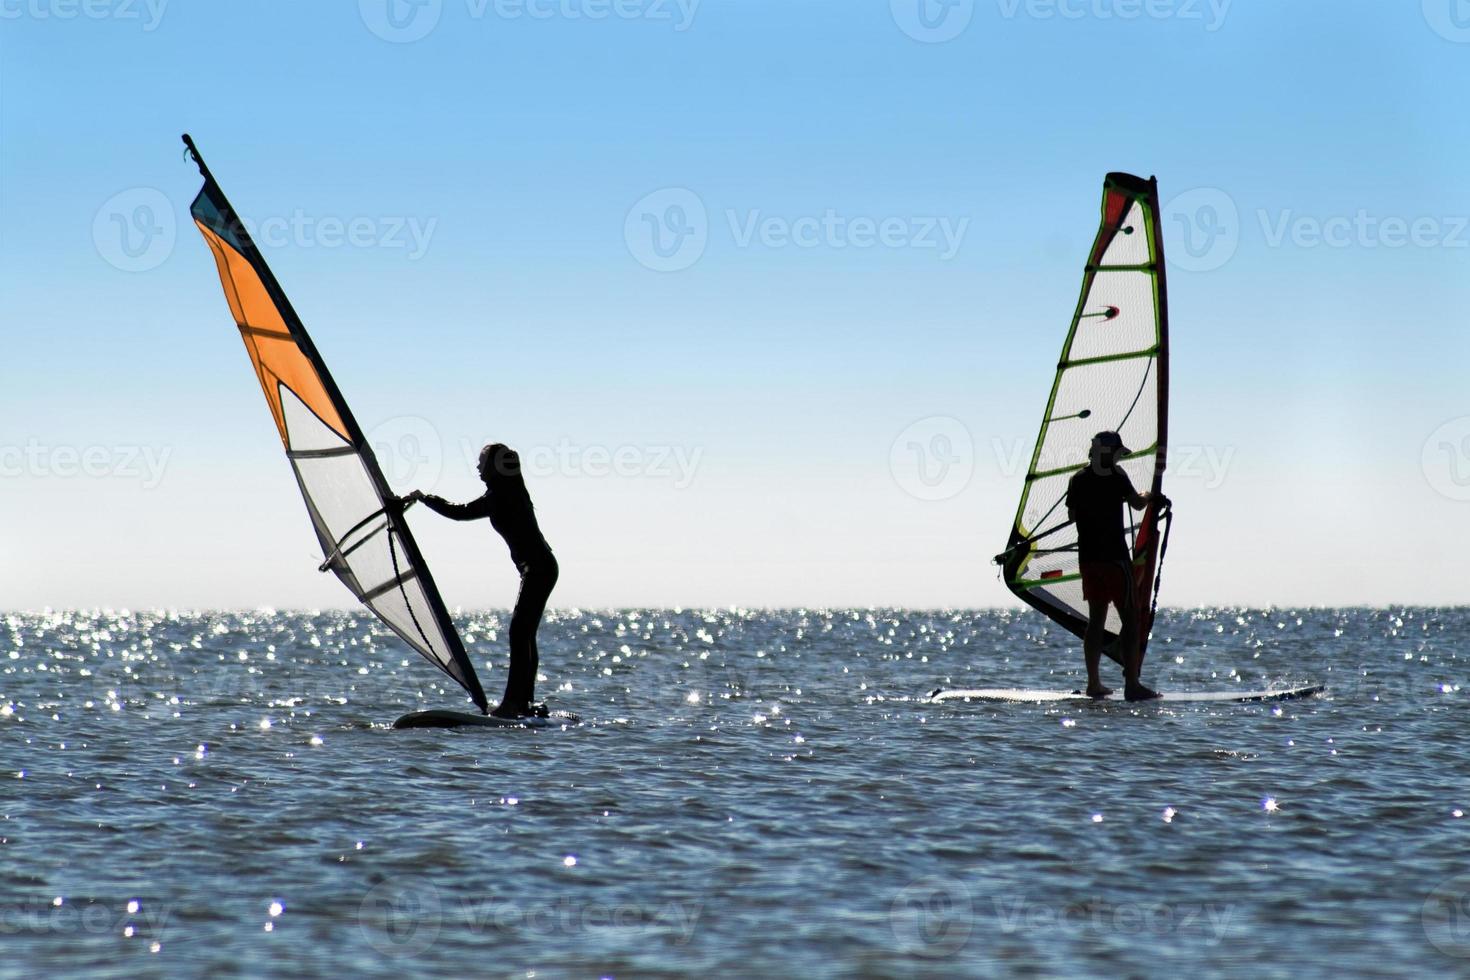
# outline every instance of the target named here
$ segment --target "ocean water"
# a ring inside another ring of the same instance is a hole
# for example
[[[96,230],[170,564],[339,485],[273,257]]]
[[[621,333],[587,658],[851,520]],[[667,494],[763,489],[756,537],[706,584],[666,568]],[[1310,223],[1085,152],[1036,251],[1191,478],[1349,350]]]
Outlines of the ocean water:
[[[1470,973],[1470,754],[1466,746],[1470,610],[1178,610],[1160,614],[1145,676],[1166,690],[1245,689],[1323,681],[1327,697],[1273,705],[925,705],[919,696],[937,686],[1076,686],[1082,674],[1078,644],[1028,612],[558,610],[542,629],[542,694],[587,719],[579,729],[394,732],[390,722],[410,709],[469,706],[460,691],[365,616],[343,613],[66,612],[7,615],[0,650],[0,976],[70,975],[161,976],[755,976],[1146,975],[1438,975]],[[491,694],[503,680],[504,613],[458,617]]]

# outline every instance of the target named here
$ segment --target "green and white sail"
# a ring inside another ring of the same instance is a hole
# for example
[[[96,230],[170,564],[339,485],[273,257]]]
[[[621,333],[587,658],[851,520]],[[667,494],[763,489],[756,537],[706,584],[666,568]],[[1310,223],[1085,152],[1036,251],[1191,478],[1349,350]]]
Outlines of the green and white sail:
[[[1075,528],[1069,521],[1065,500],[1069,479],[1087,464],[1092,437],[1101,430],[1117,431],[1131,451],[1120,464],[1138,490],[1161,493],[1166,461],[1168,405],[1168,325],[1164,259],[1156,181],[1114,172],[1105,178],[1101,224],[1086,266],[1080,299],[1066,337],[1006,551],[997,558],[1012,593],[1080,637],[1085,631],[1088,611],[1082,595]],[[1141,644],[1146,645],[1156,602],[1156,585],[1162,557],[1159,507],[1152,502],[1142,513],[1128,509],[1125,522],[1131,553]],[[1116,640],[1122,626],[1116,610],[1109,610],[1107,653],[1117,659]]]

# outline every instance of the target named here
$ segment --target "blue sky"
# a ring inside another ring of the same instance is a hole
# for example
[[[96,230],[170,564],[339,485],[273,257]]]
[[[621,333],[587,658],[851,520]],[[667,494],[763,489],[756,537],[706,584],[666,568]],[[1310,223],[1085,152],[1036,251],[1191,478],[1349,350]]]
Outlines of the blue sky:
[[[0,3],[0,306],[6,333],[0,586],[6,607],[341,605],[348,595],[315,569],[315,543],[202,242],[186,218],[199,181],[177,139],[187,129],[263,246],[365,429],[377,433],[394,482],[464,497],[474,491],[467,455],[491,437],[540,455],[531,490],[564,572],[554,604],[1001,605],[1011,602],[988,560],[1004,543],[1028,453],[1076,295],[1106,171],[1158,174],[1169,233],[1176,524],[1164,597],[1167,604],[1460,602],[1470,598],[1470,399],[1465,378],[1470,275],[1470,172],[1461,99],[1470,84],[1470,5],[1460,2],[1105,0],[924,0],[811,0],[481,0],[245,3],[5,0]],[[415,513],[415,525],[451,604],[503,607],[513,599],[514,571],[488,527],[455,527]],[[949,435],[951,479],[933,500],[894,442]],[[672,217],[671,202],[698,233],[659,258],[641,215]]]

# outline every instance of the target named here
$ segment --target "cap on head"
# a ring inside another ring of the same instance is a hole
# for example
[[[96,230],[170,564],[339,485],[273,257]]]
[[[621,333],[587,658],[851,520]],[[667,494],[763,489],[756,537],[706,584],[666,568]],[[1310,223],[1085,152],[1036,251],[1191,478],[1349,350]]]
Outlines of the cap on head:
[[[1124,444],[1119,434],[1114,431],[1104,431],[1096,434],[1093,439],[1094,448],[1105,450],[1119,456],[1127,455],[1131,452]]]

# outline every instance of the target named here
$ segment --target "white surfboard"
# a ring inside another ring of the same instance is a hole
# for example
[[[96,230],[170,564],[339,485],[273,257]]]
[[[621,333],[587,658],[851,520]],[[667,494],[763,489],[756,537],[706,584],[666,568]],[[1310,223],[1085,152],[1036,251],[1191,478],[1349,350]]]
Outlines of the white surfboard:
[[[1103,699],[1090,698],[1080,691],[1043,690],[1012,688],[980,689],[938,689],[930,693],[925,700],[932,702],[977,701],[1037,703],[1060,702],[1093,703],[1097,702],[1147,704],[1157,700],[1168,703],[1247,702],[1281,701],[1310,697],[1321,693],[1326,689],[1322,684],[1283,689],[1260,691],[1170,692],[1161,692],[1160,698],[1142,702],[1126,702],[1121,688]]]
[[[527,717],[511,719],[449,710],[437,709],[407,714],[396,720],[393,727],[397,729],[436,729],[470,727],[521,729],[561,729],[580,725],[580,718],[571,712],[563,711],[553,711],[546,717]]]

